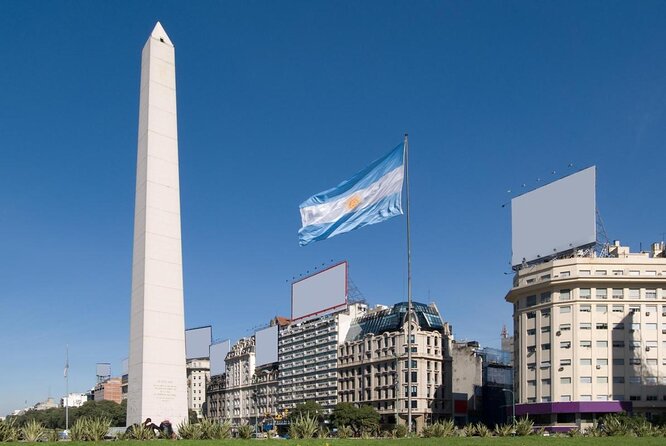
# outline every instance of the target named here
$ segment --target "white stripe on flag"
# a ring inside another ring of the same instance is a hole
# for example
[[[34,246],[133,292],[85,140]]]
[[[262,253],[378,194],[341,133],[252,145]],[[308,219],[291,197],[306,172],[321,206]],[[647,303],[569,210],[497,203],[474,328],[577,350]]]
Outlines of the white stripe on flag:
[[[310,225],[331,223],[336,221],[346,214],[359,211],[373,204],[390,195],[401,192],[402,188],[404,173],[404,164],[389,172],[374,183],[363,189],[358,190],[334,200],[320,204],[306,207],[300,209],[302,220],[302,226],[305,227]]]

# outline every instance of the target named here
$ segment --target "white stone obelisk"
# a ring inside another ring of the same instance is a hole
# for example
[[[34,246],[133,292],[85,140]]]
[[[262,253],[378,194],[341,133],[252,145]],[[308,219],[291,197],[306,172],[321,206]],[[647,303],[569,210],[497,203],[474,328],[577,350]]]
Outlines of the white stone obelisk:
[[[135,212],[129,358],[127,424],[142,423],[148,416],[156,424],[168,419],[175,427],[188,417],[185,359],[184,316],[177,127],[174,46],[158,21],[142,52]]]

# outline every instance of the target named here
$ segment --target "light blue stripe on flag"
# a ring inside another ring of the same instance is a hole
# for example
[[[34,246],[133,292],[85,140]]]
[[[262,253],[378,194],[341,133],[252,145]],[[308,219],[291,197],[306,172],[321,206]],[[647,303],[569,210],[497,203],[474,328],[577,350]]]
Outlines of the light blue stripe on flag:
[[[326,239],[364,226],[381,222],[402,213],[402,188],[404,176],[404,145],[400,144],[387,155],[377,160],[351,178],[328,190],[319,193],[309,198],[300,205],[302,227],[299,231],[299,244],[304,246],[312,242]]]

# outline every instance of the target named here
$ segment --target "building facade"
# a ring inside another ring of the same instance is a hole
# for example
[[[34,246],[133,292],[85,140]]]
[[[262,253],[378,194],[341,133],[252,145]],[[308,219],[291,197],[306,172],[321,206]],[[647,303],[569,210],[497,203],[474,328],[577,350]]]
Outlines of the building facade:
[[[208,417],[220,420],[227,420],[237,425],[241,424],[262,425],[275,418],[278,414],[278,363],[273,363],[256,367],[255,336],[240,339],[232,348],[225,359],[226,373],[211,377],[206,391],[207,395],[207,407],[206,412]]]
[[[445,417],[445,389],[443,385],[445,370],[444,351],[448,330],[435,305],[413,304],[416,316],[412,326],[412,342],[408,343],[407,303],[399,303],[390,308],[381,305],[356,318],[352,323],[344,342],[338,348],[338,401],[361,405],[370,405],[380,413],[382,425],[407,424],[409,391],[411,393],[412,415],[414,426],[420,430],[423,425]],[[408,368],[407,357],[410,346],[412,350],[411,390],[408,386]]]
[[[283,413],[307,401],[313,401],[321,405],[325,413],[330,414],[338,401],[338,346],[344,342],[353,320],[367,311],[366,304],[348,304],[346,309],[340,312],[294,323],[284,328],[279,332],[278,353],[280,367],[279,374],[279,409]]]
[[[625,411],[651,416],[664,413],[666,409],[666,261],[662,244],[653,245],[651,252],[632,253],[617,242],[610,248],[608,257],[587,256],[559,259],[522,268],[515,273],[513,287],[505,297],[514,307],[514,342],[517,416],[530,414],[539,424],[564,427],[581,426],[594,422],[601,414]]]
[[[187,386],[187,391],[188,409],[196,412],[198,418],[204,417],[204,409],[206,401],[206,386],[210,377],[210,360],[207,358],[197,358],[195,359],[190,359],[186,361]]]
[[[111,378],[97,384],[96,385],[93,390],[93,401],[101,401],[106,400],[113,401],[120,404],[122,400],[121,379],[120,377],[114,377],[116,378]]]

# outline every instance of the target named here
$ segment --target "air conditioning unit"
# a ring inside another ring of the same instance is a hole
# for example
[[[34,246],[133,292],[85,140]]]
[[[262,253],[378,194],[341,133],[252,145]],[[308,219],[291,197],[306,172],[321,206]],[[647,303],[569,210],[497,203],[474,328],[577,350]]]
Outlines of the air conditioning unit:
[[[647,352],[651,351],[650,350],[650,347],[646,347],[645,350]]]
[[[601,365],[596,365],[596,369],[598,370],[601,369]]]
[[[650,316],[650,312],[646,312],[646,314],[645,312],[646,316]]]
[[[564,370],[564,367],[560,367],[559,366],[558,371],[560,371],[560,372]]]
[[[556,333],[557,336],[560,336],[561,335],[561,331],[559,329]]]

